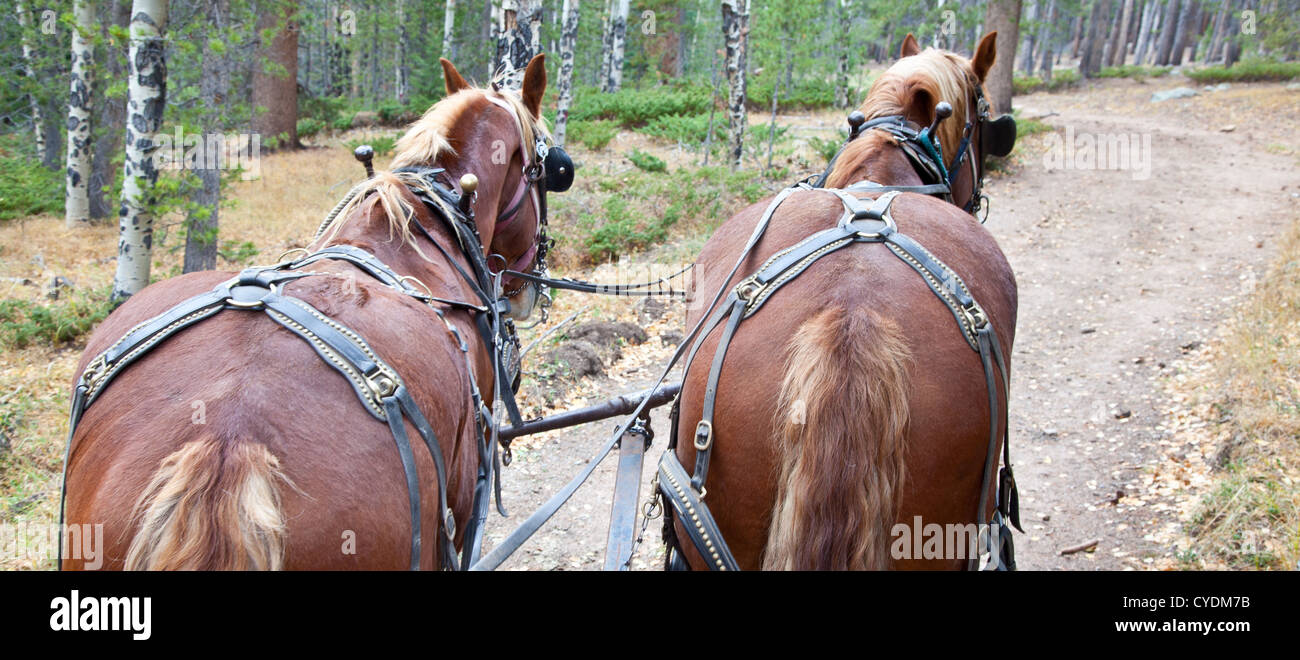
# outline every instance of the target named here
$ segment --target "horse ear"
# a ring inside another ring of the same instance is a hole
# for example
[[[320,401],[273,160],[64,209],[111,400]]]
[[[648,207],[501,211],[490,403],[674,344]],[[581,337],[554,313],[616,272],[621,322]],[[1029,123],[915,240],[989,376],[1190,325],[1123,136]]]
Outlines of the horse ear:
[[[541,118],[541,105],[547,82],[547,76],[545,68],[544,54],[539,53],[527,65],[522,85],[521,94],[525,107],[537,118]]]
[[[987,74],[991,69],[996,58],[996,43],[997,31],[990,31],[980,41],[971,62],[972,69],[980,83],[984,82]]]
[[[448,96],[472,86],[465,80],[450,61],[444,58],[439,58],[443,69],[446,94]]]
[[[935,106],[939,100],[928,86],[920,84],[909,84],[905,96],[906,100],[903,104],[903,113],[904,118],[921,126],[928,126],[933,120]]]
[[[913,34],[912,33],[908,33],[903,41],[900,52],[900,58],[916,55],[920,53],[921,49]]]

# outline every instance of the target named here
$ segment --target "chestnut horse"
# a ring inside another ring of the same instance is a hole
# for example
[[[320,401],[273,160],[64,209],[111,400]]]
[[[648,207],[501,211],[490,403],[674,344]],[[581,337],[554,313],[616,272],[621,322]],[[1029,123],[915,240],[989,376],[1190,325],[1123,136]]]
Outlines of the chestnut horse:
[[[71,438],[65,472],[67,522],[103,524],[107,569],[395,569],[454,565],[455,557],[440,556],[441,512],[433,459],[416,444],[415,459],[420,485],[421,552],[413,559],[412,522],[407,480],[388,425],[368,414],[350,385],[302,340],[264,314],[223,311],[169,337],[124,370],[85,411]],[[324,275],[286,282],[283,290],[359,334],[399,375],[436,434],[446,467],[447,501],[456,521],[469,520],[480,453],[472,381],[490,404],[495,372],[470,308],[424,302],[370,277],[351,263],[323,259],[309,268]],[[547,135],[539,112],[547,80],[541,54],[528,64],[520,93],[472,88],[448,61],[442,60],[447,94],[399,139],[393,167],[439,165],[455,182],[468,172],[479,178],[473,218],[485,253],[519,270],[531,268],[538,252],[540,211],[536,196],[518,195],[534,137]],[[435,217],[393,172],[379,172],[308,249],[342,244],[363,248],[433,297],[479,303],[462,273],[471,267],[446,221]],[[77,372],[136,325],[232,278],[231,272],[199,272],[156,283],[133,296],[92,335]],[[526,316],[535,298],[530,286],[511,301]],[[450,525],[456,547],[463,545],[464,525]],[[64,569],[83,568],[81,560],[63,559]],[[408,415],[405,434],[418,438]]]
[[[869,243],[830,251],[771,295],[754,317],[736,326],[717,384],[707,479],[699,491],[740,569],[816,569],[961,568],[968,563],[966,556],[937,559],[892,554],[897,523],[974,526],[990,442],[990,404],[981,358],[964,339],[954,316],[910,265],[882,246]],[[1010,267],[994,238],[967,212],[982,174],[981,135],[971,140],[971,166],[954,173],[952,204],[910,191],[894,196],[890,210],[898,232],[909,236],[960,275],[1001,335],[1003,354],[1010,355],[1016,321],[1016,284]],[[866,120],[898,115],[922,127],[932,123],[938,101],[950,102],[955,114],[938,128],[945,163],[953,162],[995,56],[994,33],[983,37],[971,60],[932,48],[922,52],[909,34],[900,59],[876,81],[860,110]],[[708,241],[696,262],[697,275],[686,327],[695,327],[718,291],[729,291],[778,252],[835,225],[845,208],[838,197],[823,190],[798,190],[787,196],[732,278],[728,275],[772,200],[759,201],[728,220]],[[844,147],[824,183],[830,189],[868,180],[882,185],[917,186],[923,182],[893,135],[869,129]],[[696,359],[685,368],[675,452],[683,467],[695,465],[697,425],[702,418],[707,375],[724,329],[721,324],[707,330]],[[680,511],[673,525],[678,549],[693,570],[713,566],[687,539]],[[993,484],[990,479],[984,521],[993,513]]]

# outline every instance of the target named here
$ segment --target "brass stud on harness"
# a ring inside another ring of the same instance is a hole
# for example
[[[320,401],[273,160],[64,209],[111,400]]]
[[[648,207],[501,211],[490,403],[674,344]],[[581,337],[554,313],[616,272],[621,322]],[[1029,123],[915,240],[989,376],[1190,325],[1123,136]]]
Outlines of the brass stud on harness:
[[[465,214],[469,214],[469,209],[479,182],[477,176],[471,173],[466,173],[460,177],[460,184],[462,192],[458,202],[458,207],[461,212]]]

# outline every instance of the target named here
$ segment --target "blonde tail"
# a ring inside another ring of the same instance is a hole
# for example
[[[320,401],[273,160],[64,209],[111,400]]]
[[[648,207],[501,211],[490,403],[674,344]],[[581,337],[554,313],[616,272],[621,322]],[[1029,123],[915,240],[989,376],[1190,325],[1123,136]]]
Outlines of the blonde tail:
[[[804,323],[789,343],[787,367],[778,408],[785,418],[778,422],[778,448],[781,464],[776,505],[763,561],[764,570],[851,570],[889,568],[888,542],[905,476],[905,433],[909,418],[908,397],[910,352],[896,324],[864,309],[831,308]]]
[[[248,442],[228,444],[209,438],[187,443],[163,461],[135,506],[135,517],[140,526],[130,545],[124,567],[128,570],[280,570],[284,566],[285,528],[279,481],[293,487],[281,470],[279,461],[263,444]]]

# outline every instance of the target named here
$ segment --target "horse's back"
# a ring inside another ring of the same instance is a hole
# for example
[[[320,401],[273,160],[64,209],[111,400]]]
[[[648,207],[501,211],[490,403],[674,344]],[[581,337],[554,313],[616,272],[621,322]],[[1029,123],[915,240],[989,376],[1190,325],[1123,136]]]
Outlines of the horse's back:
[[[777,439],[787,432],[790,414],[813,414],[808,402],[783,400],[791,396],[800,362],[826,352],[824,363],[804,376],[822,387],[827,398],[841,406],[882,407],[892,401],[867,390],[897,387],[906,399],[906,467],[899,479],[898,520],[910,523],[913,515],[922,515],[927,523],[967,522],[974,514],[973,498],[979,489],[988,433],[988,411],[984,378],[978,354],[965,342],[950,310],[931,292],[921,275],[883,245],[864,241],[828,253],[775,292],[753,316],[739,325],[726,356],[716,396],[715,443],[707,481],[708,502],[741,567],[758,568],[766,544],[784,461]],[[988,314],[1009,356],[1015,325],[1015,284],[1011,269],[993,237],[969,215],[935,198],[903,193],[890,207],[898,231],[914,239],[959,274]],[[763,237],[726,287],[730,290],[772,255],[836,223],[844,211],[840,200],[829,193],[804,191],[792,194],[775,214]],[[697,263],[699,273],[687,321],[692,328],[720,288],[770,201],[765,199],[729,219],[705,246]],[[720,328],[709,335],[684,381],[677,453],[687,467],[694,463],[691,439],[700,416],[707,372],[718,343]],[[844,415],[843,426],[866,425],[886,426],[898,420],[879,410],[838,410],[832,404],[827,413]],[[890,375],[894,382],[863,379],[857,399],[850,392],[863,369],[887,373],[895,362],[904,373]],[[855,462],[847,456],[828,456],[830,470]],[[831,335],[852,331],[853,337]]]
[[[403,568],[409,560],[409,518],[379,518],[374,511],[406,511],[408,506],[404,473],[387,424],[369,414],[346,379],[324,362],[309,344],[260,311],[224,310],[169,337],[121,371],[86,411],[72,441],[67,480],[67,521],[104,524],[108,567],[119,567],[140,523],[142,494],[164,467],[203,455],[210,465],[194,467],[200,491],[229,489],[221,480],[240,468],[235,459],[256,450],[279,469],[284,482],[277,488],[291,543],[285,568]],[[304,301],[355,332],[398,371],[432,423],[444,429],[440,439],[450,462],[466,448],[461,440],[466,413],[459,397],[443,404],[431,388],[468,389],[464,358],[439,334],[429,334],[429,311],[412,299],[354,274],[343,277],[317,276],[288,283],[284,293]],[[136,294],[110,316],[91,337],[77,371],[138,324],[230,279],[235,273],[203,271],[159,282]],[[436,489],[424,487],[424,529],[437,529]],[[426,452],[414,451],[420,475],[432,475],[434,467]],[[295,539],[338,539],[325,547],[293,546]],[[422,351],[403,350],[419,327]],[[332,263],[312,270],[347,270]],[[426,561],[436,545],[425,542]],[[348,538],[354,539],[353,552],[346,551]]]

